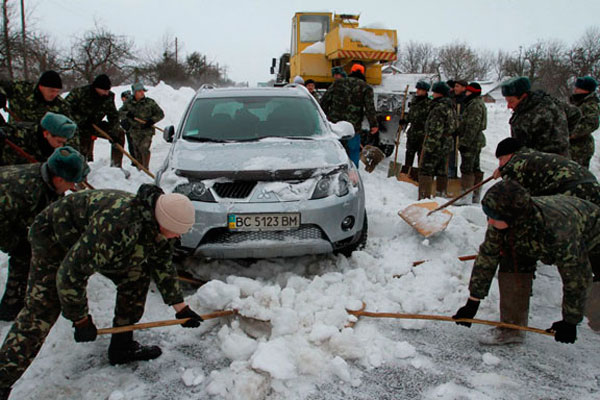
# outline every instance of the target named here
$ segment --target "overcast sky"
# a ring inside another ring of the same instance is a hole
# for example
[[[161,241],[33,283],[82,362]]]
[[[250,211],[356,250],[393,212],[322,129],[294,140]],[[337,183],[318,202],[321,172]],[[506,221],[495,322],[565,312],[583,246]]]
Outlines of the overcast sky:
[[[271,60],[289,49],[291,19],[296,11],[328,11],[342,13],[360,13],[360,26],[374,26],[397,30],[400,45],[410,40],[429,43],[439,46],[457,41],[465,42],[476,49],[494,49],[517,50],[520,45],[528,46],[540,39],[558,39],[570,45],[582,36],[587,28],[600,25],[600,0],[393,0],[328,0],[212,0],[29,0],[24,3],[33,14],[36,28],[49,34],[59,46],[66,46],[97,22],[114,33],[133,37],[138,50],[152,48],[158,51],[162,40],[167,33],[177,38],[182,47],[182,55],[196,51],[207,55],[209,59],[227,67],[228,77],[236,82],[249,81],[251,85],[271,78],[269,71]]]

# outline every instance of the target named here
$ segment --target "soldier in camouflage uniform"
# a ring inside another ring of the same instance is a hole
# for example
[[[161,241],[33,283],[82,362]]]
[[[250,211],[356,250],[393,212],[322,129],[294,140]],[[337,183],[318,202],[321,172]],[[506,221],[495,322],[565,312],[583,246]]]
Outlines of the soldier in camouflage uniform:
[[[407,131],[407,139],[405,157],[405,165],[402,169],[404,173],[408,173],[408,168],[413,166],[415,154],[417,155],[419,164],[425,133],[425,123],[430,110],[431,101],[428,96],[428,92],[431,86],[428,82],[422,81],[416,83],[416,92],[410,104],[409,111],[405,116],[404,120],[399,121],[400,125],[411,124]]]
[[[487,127],[487,109],[481,97],[481,86],[476,82],[471,82],[467,87],[466,92],[466,96],[463,102],[459,125],[456,132],[459,142],[459,149],[461,156],[461,163],[460,167],[461,175],[461,184],[463,192],[482,181],[483,177],[483,172],[480,167],[480,153],[486,142],[483,132]],[[473,192],[472,203],[478,203],[480,190]]]
[[[190,318],[183,327],[198,327],[203,319],[185,304],[177,279],[176,269],[171,260],[175,238],[188,231],[194,223],[194,208],[189,199],[181,194],[163,194],[161,189],[153,185],[142,185],[136,195],[118,190],[88,190],[70,195],[52,204],[36,217],[28,235],[32,250],[32,262],[25,304],[7,335],[0,351],[0,391],[8,391],[34,359],[50,330],[60,314],[72,322],[75,329],[74,337],[77,342],[94,341],[98,333],[88,310],[86,288],[88,278],[95,273],[100,273],[114,282],[117,288],[117,296],[113,326],[122,326],[136,323],[142,316],[151,279],[155,282],[164,302],[174,307],[177,319]],[[131,331],[112,335],[108,353],[109,361],[112,365],[157,358],[161,353],[160,347],[139,345]]]
[[[56,200],[68,190],[73,190],[75,184],[83,181],[89,172],[89,168],[80,154],[69,146],[56,149],[47,162],[0,168],[0,249],[9,255],[8,274],[5,291],[0,306],[0,320],[7,321],[12,321],[23,307],[31,256],[31,250],[27,237],[27,232],[35,217],[47,206]]]
[[[434,176],[437,176],[436,181],[436,195],[445,197],[447,188],[448,158],[452,144],[452,135],[456,128],[457,120],[456,111],[451,100],[448,96],[450,88],[443,82],[436,82],[433,86],[433,99],[425,125],[425,132],[426,136],[423,145],[423,154],[419,170],[419,199],[427,198],[431,197],[431,192]]]
[[[570,150],[572,159],[584,167],[589,168],[590,161],[595,149],[594,139],[592,133],[599,128],[600,120],[600,101],[596,92],[597,84],[596,80],[589,76],[577,78],[573,94],[570,98],[570,102],[581,110],[582,117],[574,128],[570,133]]]
[[[546,265],[557,265],[563,284],[562,320],[554,323],[548,331],[555,333],[555,341],[573,344],[576,339],[576,325],[583,319],[586,300],[594,274],[597,278],[600,273],[600,207],[590,202],[571,196],[557,195],[553,196],[531,197],[524,187],[514,180],[500,181],[489,189],[482,201],[482,208],[488,218],[488,229],[474,264],[469,286],[470,296],[466,304],[452,318],[474,318],[480,302],[487,294],[501,258],[502,248],[513,248],[517,253],[541,259]],[[499,279],[500,291],[516,291],[521,295],[513,298],[510,304],[500,304],[501,321],[525,326],[527,324],[532,271],[522,271],[518,265],[511,271],[498,272],[514,275],[509,287],[503,288]],[[490,344],[523,342],[522,333],[512,335],[521,339],[501,342],[482,342]],[[507,329],[493,328],[494,332]],[[521,286],[529,289],[519,291]],[[458,324],[470,326],[467,322]]]
[[[458,79],[450,81],[453,85],[448,84],[451,88],[449,95],[453,102],[456,109],[457,116],[459,123],[464,109],[467,96],[466,92],[468,84],[466,80],[462,79]],[[452,138],[452,143],[448,161],[448,178],[458,178],[458,151],[459,140],[455,132]]]
[[[343,144],[353,162],[358,166],[360,151],[360,133],[362,129],[362,122],[365,115],[370,125],[370,135],[375,135],[378,131],[378,125],[374,103],[374,96],[373,89],[366,83],[364,74],[365,70],[363,66],[357,63],[352,66],[350,76],[346,78],[342,78],[334,81],[323,96],[320,102],[321,107],[327,116],[328,120],[335,123],[341,121],[348,121],[353,125],[356,133],[354,137]]]
[[[111,83],[109,78],[106,74],[101,74],[96,77],[91,85],[87,85],[75,88],[66,96],[66,102],[70,105],[71,114],[78,127],[78,131],[81,153],[85,156],[88,161],[93,161],[93,155],[94,139],[98,134],[91,125],[94,124],[111,136],[115,142],[124,145],[124,134],[120,128],[119,123],[119,115],[115,105],[114,94],[111,90]],[[122,153],[116,149],[113,148],[111,152],[111,166],[121,167]],[[103,121],[104,117],[107,117],[107,122]]]
[[[509,121],[511,128],[511,136],[517,139],[525,146],[539,151],[558,154],[569,157],[569,136],[567,119],[565,111],[556,105],[552,97],[542,91],[531,91],[531,85],[528,77],[514,77],[501,84],[502,93],[506,100],[508,108],[514,111]]]
[[[9,165],[29,163],[30,161],[3,141],[7,139],[31,156],[38,162],[43,162],[47,160],[56,148],[64,146],[75,134],[77,128],[76,124],[64,115],[47,112],[38,124],[30,123],[12,123],[0,128],[0,141],[1,145],[0,150],[0,165]]]
[[[146,168],[148,168],[151,153],[150,148],[154,132],[153,125],[157,122],[164,118],[164,112],[154,100],[145,96],[146,88],[140,83],[134,83],[132,86],[133,97],[129,100],[121,107],[119,112],[122,126],[129,134],[132,140],[135,150],[135,155],[132,155]],[[145,122],[139,122],[140,120]]]

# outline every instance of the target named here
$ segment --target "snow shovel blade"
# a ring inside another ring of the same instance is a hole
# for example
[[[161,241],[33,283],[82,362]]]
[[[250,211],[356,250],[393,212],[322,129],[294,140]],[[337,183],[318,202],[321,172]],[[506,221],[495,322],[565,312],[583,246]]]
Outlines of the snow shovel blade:
[[[388,178],[391,177],[398,176],[402,168],[402,164],[398,163],[394,161],[390,161],[389,163],[388,172]]]
[[[362,162],[363,162],[365,166],[365,170],[370,173],[374,170],[377,165],[385,158],[385,155],[378,147],[370,145],[366,145],[361,152],[360,158]]]
[[[398,181],[400,181],[410,183],[416,186],[418,186],[418,167],[413,168],[413,167],[406,168],[408,169],[403,168],[399,170],[396,176]],[[403,172],[403,171],[407,171],[408,172]]]
[[[413,204],[398,212],[399,216],[426,238],[444,230],[448,225],[453,215],[450,211],[444,210],[427,216],[428,212],[437,208],[439,204],[436,202],[426,202]]]

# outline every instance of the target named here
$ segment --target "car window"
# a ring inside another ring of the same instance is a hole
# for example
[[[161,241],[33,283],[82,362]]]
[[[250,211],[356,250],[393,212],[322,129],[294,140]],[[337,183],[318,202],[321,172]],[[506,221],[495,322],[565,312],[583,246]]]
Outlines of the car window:
[[[310,99],[297,97],[237,97],[235,98],[206,98],[196,99],[185,122],[183,133],[183,138],[194,139],[231,140],[252,140],[267,137],[308,137],[321,135],[323,131],[322,122],[317,107]]]

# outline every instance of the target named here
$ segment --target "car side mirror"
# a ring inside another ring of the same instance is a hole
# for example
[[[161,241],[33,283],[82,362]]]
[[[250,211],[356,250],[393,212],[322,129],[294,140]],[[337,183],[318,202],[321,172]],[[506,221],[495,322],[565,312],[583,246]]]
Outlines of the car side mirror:
[[[346,121],[340,121],[336,123],[330,123],[330,126],[334,134],[341,140],[348,139],[352,138],[355,134],[354,126],[350,123]]]
[[[164,140],[169,143],[172,143],[175,133],[174,126],[171,125],[164,128],[163,137]]]

